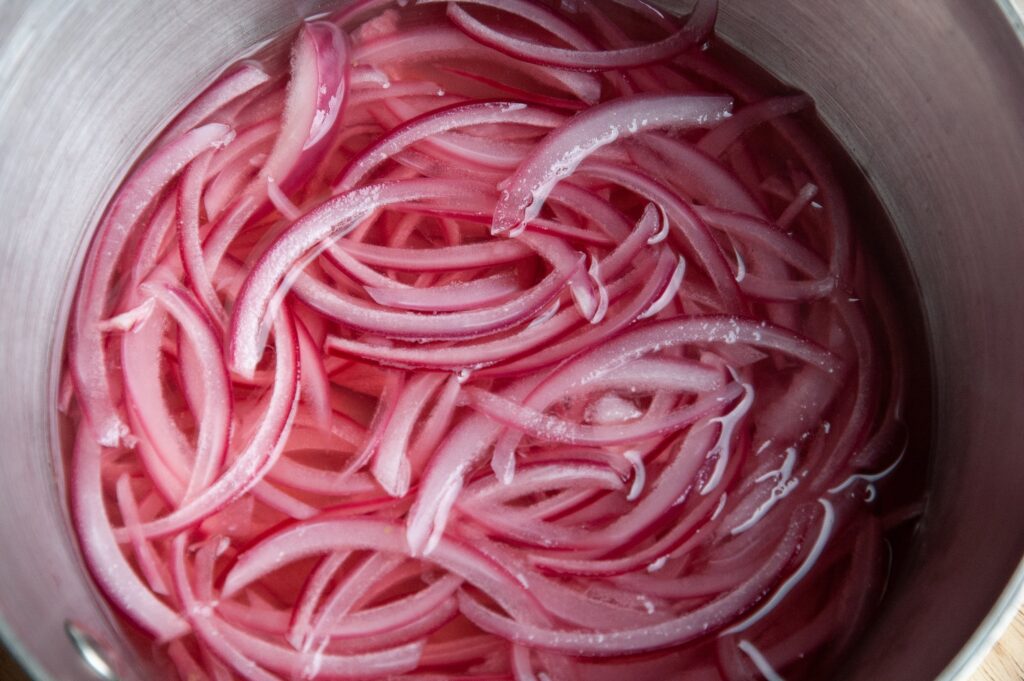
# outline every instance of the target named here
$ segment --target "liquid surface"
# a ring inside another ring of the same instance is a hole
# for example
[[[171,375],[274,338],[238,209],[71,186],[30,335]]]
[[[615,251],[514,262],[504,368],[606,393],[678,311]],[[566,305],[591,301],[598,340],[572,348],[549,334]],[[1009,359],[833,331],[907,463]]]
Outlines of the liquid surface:
[[[365,0],[305,22],[270,49],[230,67],[164,131],[125,181],[100,224],[79,282],[61,407],[76,432],[69,479],[74,526],[88,567],[112,606],[149,639],[156,663],[169,678],[650,679],[817,679],[829,677],[875,614],[919,516],[927,402],[922,359],[907,357],[918,333],[906,273],[877,202],[814,117],[811,99],[780,86],[714,38],[715,2],[699,1],[690,17],[672,17],[637,2],[407,4]]]

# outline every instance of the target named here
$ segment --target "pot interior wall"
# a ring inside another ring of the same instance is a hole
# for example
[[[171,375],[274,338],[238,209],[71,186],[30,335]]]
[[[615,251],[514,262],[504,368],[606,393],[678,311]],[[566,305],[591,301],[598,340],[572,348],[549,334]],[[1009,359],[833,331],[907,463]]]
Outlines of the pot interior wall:
[[[935,453],[929,505],[912,564],[850,670],[850,679],[932,680],[944,670],[952,677],[992,626],[988,614],[1012,580],[1024,549],[1024,519],[1015,502],[1024,484],[1024,464],[1016,450],[1024,438],[1024,356],[1024,307],[1019,291],[1019,264],[1024,254],[1024,135],[1024,49],[997,1],[906,0],[897,4],[872,0],[722,0],[721,32],[729,42],[817,100],[821,115],[861,165],[894,219],[923,296],[935,382]],[[78,270],[88,229],[148,136],[222,64],[318,7],[311,3],[168,0],[162,3],[51,2],[7,0],[0,5],[0,198],[5,217],[0,245],[0,290],[5,291],[0,328],[0,449],[0,614],[0,631],[38,678],[88,678],[64,632],[65,621],[74,620],[114,652],[122,679],[148,677],[88,586],[66,527],[58,433],[51,417],[57,389],[56,358],[69,302],[68,284]]]
[[[821,116],[863,169],[891,215],[918,282],[932,351],[934,447],[927,512],[907,574],[903,575],[874,628],[849,668],[849,679],[926,679],[954,677],[992,635],[993,617],[979,627],[1006,588],[1019,588],[1018,564],[1024,548],[1024,535],[1017,501],[1024,477],[1018,449],[1024,429],[1017,415],[1024,404],[1024,356],[1018,351],[1024,334],[1024,312],[1017,279],[1024,241],[1021,231],[1024,202],[1024,140],[1019,131],[1024,115],[1024,59],[1019,38],[998,3],[949,0],[910,0],[898,3],[828,0],[822,2],[737,0],[722,3],[721,32],[730,42],[784,80],[814,95]]]

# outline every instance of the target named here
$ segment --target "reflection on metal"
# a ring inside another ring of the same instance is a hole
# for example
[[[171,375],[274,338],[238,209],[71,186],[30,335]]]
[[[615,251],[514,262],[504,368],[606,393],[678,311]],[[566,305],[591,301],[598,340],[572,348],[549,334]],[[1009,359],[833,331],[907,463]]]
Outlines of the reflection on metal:
[[[75,649],[88,669],[99,679],[106,681],[118,681],[118,677],[103,648],[95,639],[72,621],[68,620],[65,623],[65,630]]]

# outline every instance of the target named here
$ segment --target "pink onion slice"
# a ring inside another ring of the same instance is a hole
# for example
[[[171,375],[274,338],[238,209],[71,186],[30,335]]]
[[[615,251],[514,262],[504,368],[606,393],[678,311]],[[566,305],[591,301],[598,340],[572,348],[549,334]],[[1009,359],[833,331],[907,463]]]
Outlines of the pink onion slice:
[[[806,95],[796,95],[794,96],[769,99],[744,108],[738,112],[727,122],[705,135],[697,145],[700,150],[713,157],[718,157],[737,139],[751,128],[780,116],[790,115],[808,107],[814,102]]]
[[[537,354],[499,367],[493,365],[531,351],[558,338],[578,325],[582,320],[575,309],[567,309],[541,323],[505,337],[487,341],[442,347],[423,345],[408,347],[391,347],[334,337],[328,338],[328,349],[334,352],[372,359],[385,364],[404,367],[475,371],[479,375],[518,375],[535,366],[547,366],[600,341],[606,334],[606,328],[592,325],[587,333],[552,346],[550,352]],[[671,257],[666,257],[642,290],[626,305],[613,309],[603,325],[621,329],[632,321],[663,291],[672,267]],[[609,286],[610,299],[620,298],[631,290],[628,285],[635,282],[622,282],[622,286]]]
[[[118,609],[161,642],[171,641],[188,633],[190,627],[182,617],[161,600],[141,581],[123,555],[111,527],[103,499],[101,476],[102,449],[88,427],[80,427],[76,439],[72,465],[71,507],[73,519],[86,564],[101,590]]]
[[[405,271],[428,272],[439,272],[499,266],[520,261],[535,252],[523,243],[508,241],[485,242],[425,249],[395,248],[380,246],[353,241],[340,241],[337,246],[360,262],[369,265]]]
[[[328,22],[309,22],[303,27],[312,40],[316,54],[317,79],[318,85],[315,111],[303,149],[305,150],[317,145],[331,130],[337,121],[343,104],[348,76],[348,56],[345,36],[336,26]]]
[[[255,681],[274,681],[275,676],[268,673],[226,640],[222,633],[216,626],[208,608],[203,608],[197,599],[194,588],[190,583],[185,558],[187,535],[183,533],[177,536],[172,545],[172,573],[177,591],[185,612],[198,638],[224,662],[246,678]]]
[[[593,104],[600,99],[601,82],[591,74],[577,73],[531,64],[500,54],[479,44],[455,28],[444,26],[429,26],[397,32],[360,45],[353,52],[353,62],[357,64],[373,64],[378,66],[415,61],[478,60],[491,63],[487,70],[493,75],[495,66],[506,68],[525,74],[539,83],[556,88],[588,104]]]
[[[168,583],[169,579],[162,572],[163,567],[160,563],[152,545],[142,535],[138,530],[141,521],[138,506],[133,492],[130,476],[126,472],[118,478],[116,485],[116,495],[118,507],[125,527],[131,537],[131,542],[135,553],[136,561],[150,589],[156,594],[162,596],[169,595]]]
[[[233,567],[225,577],[223,595],[229,597],[276,568],[307,556],[345,549],[367,549],[409,556],[409,549],[400,526],[388,521],[365,518],[344,519],[309,521],[292,526],[267,538],[238,557]],[[489,593],[506,607],[518,611],[529,611],[536,607],[536,601],[513,576],[497,563],[465,543],[442,537],[429,559]]]
[[[194,454],[185,435],[175,419],[163,388],[160,374],[164,363],[160,345],[167,322],[167,314],[159,308],[133,332],[124,334],[121,339],[121,358],[125,404],[133,430],[139,435],[138,445],[142,460],[164,496],[175,504],[180,503],[189,479]]]
[[[586,104],[578,101],[546,95],[536,92],[517,87],[499,79],[490,77],[485,74],[478,74],[458,68],[438,66],[438,70],[489,86],[499,91],[513,96],[516,101],[535,104],[558,110],[578,111],[586,108]]]
[[[237,499],[258,484],[280,454],[293,421],[298,395],[299,364],[294,322],[289,314],[280,314],[274,322],[275,353],[276,357],[273,388],[265,410],[256,431],[238,456],[213,484],[205,488],[197,497],[165,516],[143,525],[142,530],[146,537],[164,536],[192,526]]]
[[[506,182],[494,214],[492,233],[499,234],[520,229],[537,216],[553,186],[574,172],[578,165],[597,150],[617,140],[653,129],[707,127],[714,125],[728,116],[731,109],[731,100],[722,97],[674,95],[637,95],[599,104],[579,114],[555,130],[541,142]]]
[[[577,488],[587,488],[591,486],[602,489],[621,490],[624,485],[622,478],[617,472],[607,467],[568,460],[560,463],[538,465],[527,468],[520,473],[513,482],[506,484],[495,478],[486,478],[468,486],[459,505],[468,507],[477,506],[482,502],[495,503],[502,503],[535,493],[559,488],[571,484]]]
[[[305,584],[290,617],[290,623],[286,630],[282,630],[291,645],[299,651],[304,637],[311,629],[315,611],[324,593],[340,568],[351,556],[351,552],[345,551],[340,551],[325,556],[310,575]]]
[[[367,589],[373,586],[395,568],[403,561],[403,557],[381,553],[374,553],[341,576],[331,593],[325,599],[313,625],[306,631],[292,627],[288,637],[291,643],[299,650],[304,652],[322,647],[329,642],[330,636],[328,632],[336,622],[343,619],[356,605]]]
[[[442,197],[456,199],[464,193],[478,188],[433,180],[411,181],[374,185],[351,191],[326,202],[307,214],[283,233],[264,254],[249,274],[238,297],[231,320],[229,354],[229,366],[243,377],[251,378],[262,355],[261,328],[272,299],[277,292],[280,283],[307,251],[326,238],[336,238],[355,226],[355,222],[375,210],[390,203]]]
[[[656,262],[642,288],[636,291],[623,285],[618,291],[614,286],[608,288],[611,305],[603,323],[589,328],[563,340],[548,344],[544,353],[537,353],[494,366],[489,366],[479,372],[481,376],[515,376],[555,364],[567,358],[587,350],[612,337],[632,324],[663,295],[668,288],[677,265],[669,253],[663,253]],[[535,335],[542,335],[548,325],[556,332],[561,325],[555,323],[563,320],[560,313],[547,325],[543,325],[534,330]],[[513,344],[506,342],[504,348]],[[544,336],[541,342],[549,341]],[[528,336],[529,330],[521,335]],[[631,293],[632,297],[624,297]]]
[[[112,279],[116,265],[134,225],[141,216],[150,200],[188,163],[206,150],[226,144],[234,134],[227,125],[209,124],[186,133],[158,150],[123,185],[97,231],[96,247],[83,268],[82,283],[76,302],[70,343],[69,362],[79,403],[103,446],[113,447],[123,442],[130,432],[120,416],[111,396],[103,345],[98,324],[104,315],[106,290]]]
[[[178,230],[180,253],[183,266],[193,290],[198,297],[207,315],[222,326],[227,322],[227,315],[210,279],[205,271],[200,233],[200,206],[204,180],[211,161],[211,152],[207,152],[191,163],[184,174],[179,189],[178,212]]]
[[[406,373],[398,371],[387,371],[384,377],[372,418],[365,437],[358,452],[336,477],[337,484],[343,482],[368,463],[374,456],[389,425],[397,410],[399,397],[403,392],[406,381]]]
[[[268,178],[284,185],[303,155],[320,141],[336,123],[344,99],[347,86],[347,48],[344,36],[336,26],[327,22],[316,21],[304,23],[292,51],[292,69],[281,126],[273,147],[260,171],[256,187],[264,186]]]
[[[576,48],[591,49],[596,47],[595,43],[571,21],[539,3],[534,3],[527,0],[460,0],[460,4],[469,4],[478,5],[500,10],[525,20],[535,25],[564,42]],[[420,5],[446,1],[444,0],[419,0]]]
[[[168,192],[151,216],[140,244],[137,249],[135,262],[132,267],[130,288],[134,288],[151,274],[162,258],[166,241],[174,226],[177,209],[177,197],[175,192]]]
[[[685,26],[668,38],[645,45],[611,50],[586,50],[559,48],[520,39],[492,28],[474,18],[461,7],[461,3],[449,3],[448,15],[455,25],[479,42],[523,61],[561,68],[585,71],[613,70],[647,65],[663,61],[697,46],[710,35],[717,15],[717,0],[699,0]],[[499,7],[505,8],[505,4],[495,3]],[[480,0],[465,0],[473,3]]]
[[[642,419],[626,424],[588,425],[578,424],[544,414],[520,405],[515,402],[478,388],[470,388],[464,391],[470,404],[495,421],[516,429],[538,440],[586,446],[603,446],[625,444],[679,430],[701,418],[739,395],[739,387],[734,385],[703,396],[694,404],[657,419]]]
[[[220,348],[220,340],[210,321],[187,292],[177,287],[165,284],[143,285],[140,289],[145,293],[151,294],[180,324],[198,360],[198,368],[202,373],[203,409],[198,415],[199,428],[192,472],[182,501],[187,504],[212,482],[226,457],[231,424],[232,399],[227,369]]]
[[[388,307],[418,311],[434,311],[438,312],[461,311],[492,305],[508,300],[521,290],[515,277],[508,273],[500,274],[467,282],[458,282],[434,287],[412,288],[385,288],[367,287],[366,291],[375,302]]]
[[[599,656],[630,654],[680,645],[697,637],[722,628],[730,621],[747,610],[761,598],[766,587],[772,585],[790,559],[802,533],[802,523],[795,522],[786,537],[755,575],[732,591],[705,605],[676,618],[655,625],[604,632],[563,629],[547,629],[509,619],[490,610],[468,595],[459,594],[460,611],[481,629],[516,642],[574,655]]]
[[[322,314],[346,327],[388,338],[419,341],[467,339],[489,335],[527,321],[539,312],[564,289],[571,277],[581,269],[582,261],[578,261],[571,268],[554,270],[537,284],[516,298],[484,307],[450,312],[425,313],[390,309],[365,303],[310,279],[298,280],[293,289],[302,300]]]
[[[330,395],[331,391],[330,382],[323,360],[323,354],[302,320],[296,320],[296,325],[300,364],[302,372],[300,389],[304,400],[313,415],[314,423],[322,429],[330,431],[333,418]]]
[[[436,608],[441,607],[448,597],[454,594],[462,582],[461,578],[454,575],[448,575],[412,595],[383,605],[351,613],[343,620],[334,624],[331,628],[331,635],[338,638],[369,636],[393,630],[427,616]]]
[[[745,308],[735,280],[729,271],[719,244],[715,241],[696,210],[667,187],[646,174],[618,164],[612,164],[590,159],[582,172],[595,177],[612,181],[660,207],[665,211],[672,225],[691,246],[698,262],[712,280],[725,308],[733,312],[742,312]]]
[[[395,412],[384,431],[371,468],[371,472],[386,492],[394,497],[404,497],[408,492],[411,481],[411,468],[407,453],[412,432],[427,402],[445,380],[445,374],[424,373],[412,379],[397,399],[394,410]]]
[[[188,105],[178,116],[169,128],[161,134],[164,140],[174,140],[207,120],[220,109],[230,102],[252,91],[270,80],[270,76],[257,61],[247,60],[235,71],[223,77]]]
[[[509,101],[483,101],[457,104],[432,110],[419,116],[407,120],[361,152],[359,156],[352,159],[334,185],[335,192],[347,191],[359,185],[374,168],[395,154],[414,144],[450,130],[488,123],[525,123],[534,125],[555,126],[562,120],[562,116],[520,103]]]

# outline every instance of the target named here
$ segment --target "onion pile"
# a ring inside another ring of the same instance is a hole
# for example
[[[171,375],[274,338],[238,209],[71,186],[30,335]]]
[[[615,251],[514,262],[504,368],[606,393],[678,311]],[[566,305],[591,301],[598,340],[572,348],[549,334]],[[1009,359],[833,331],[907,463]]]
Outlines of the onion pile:
[[[234,65],[180,114],[124,182],[104,216],[84,266],[71,324],[63,407],[76,427],[69,488],[74,524],[86,564],[113,608],[157,642],[158,658],[183,679],[359,678],[544,680],[821,678],[865,625],[886,580],[884,535],[914,514],[913,506],[881,512],[878,489],[899,464],[907,438],[901,415],[905,379],[897,316],[856,237],[832,163],[797,116],[813,105],[804,95],[769,96],[709,51],[717,3],[703,0],[682,20],[635,0],[400,2],[362,0],[301,24],[285,59],[272,53]]]

